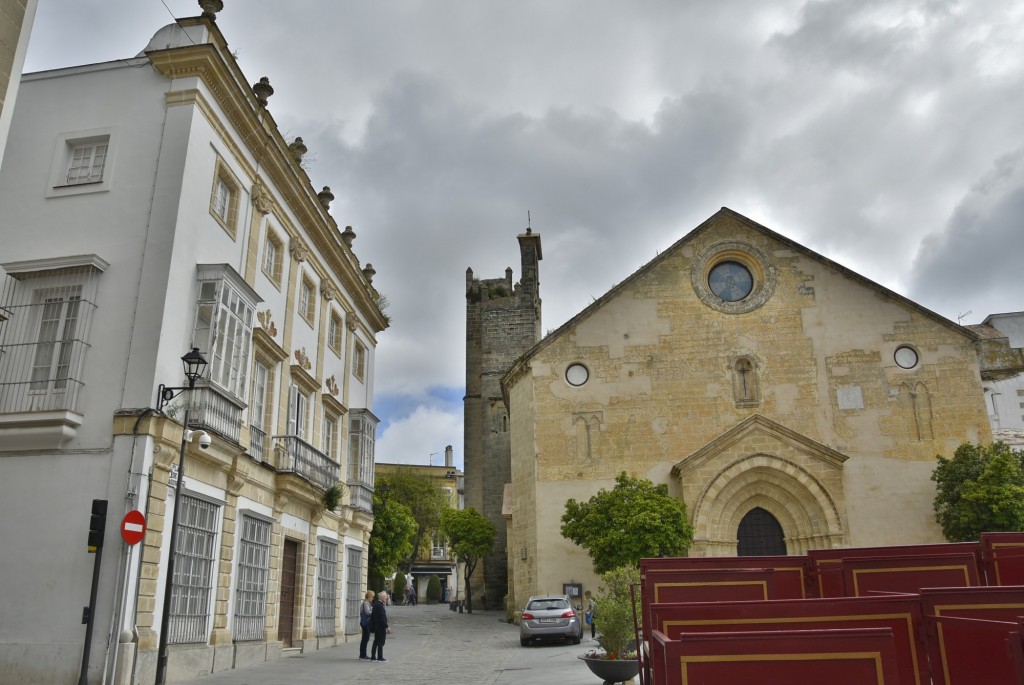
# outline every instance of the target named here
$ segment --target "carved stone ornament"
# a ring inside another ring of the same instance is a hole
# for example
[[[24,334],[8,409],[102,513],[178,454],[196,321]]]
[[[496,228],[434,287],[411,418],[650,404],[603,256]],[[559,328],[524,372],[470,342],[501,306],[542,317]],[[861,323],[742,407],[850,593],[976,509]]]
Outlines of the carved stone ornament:
[[[263,215],[269,214],[273,208],[273,201],[261,178],[257,177],[251,191],[251,198],[253,206]]]
[[[325,382],[325,386],[330,394],[335,397],[337,397],[340,390],[338,385],[337,385],[335,376],[332,375],[331,377],[327,378]]]
[[[342,240],[350,249],[356,236],[356,234],[351,226],[346,226],[342,234]]]
[[[300,348],[295,351],[294,355],[297,362],[304,370],[309,371],[311,368],[311,363],[306,353],[304,348]]]
[[[276,337],[277,333],[276,325],[272,319],[271,309],[268,309],[262,312],[257,312],[257,319],[264,330],[271,338]]]
[[[305,145],[302,137],[297,137],[288,145],[288,149],[296,162],[301,163],[303,156],[308,152],[308,148]]]
[[[264,108],[268,106],[269,97],[274,94],[274,90],[269,81],[269,77],[263,76],[257,83],[252,86],[255,95],[260,106]]]
[[[303,262],[307,260],[309,253],[308,249],[296,240],[294,240],[290,248],[290,253],[293,259],[299,262]]]
[[[376,271],[371,263],[367,263],[362,271],[365,277],[369,283],[372,283],[373,278],[376,273]]]
[[[346,327],[350,332],[354,332],[356,329],[356,323],[350,316],[346,321]]]
[[[338,296],[338,292],[331,283],[327,279],[323,279],[320,285],[320,289],[322,297],[327,300],[335,300]]]
[[[324,186],[321,192],[317,194],[318,199],[325,210],[329,209],[331,202],[335,199],[335,195],[332,192],[329,186]]]
[[[216,16],[217,12],[222,11],[224,6],[222,0],[198,0],[198,4],[203,11],[201,16],[212,22],[216,22]]]

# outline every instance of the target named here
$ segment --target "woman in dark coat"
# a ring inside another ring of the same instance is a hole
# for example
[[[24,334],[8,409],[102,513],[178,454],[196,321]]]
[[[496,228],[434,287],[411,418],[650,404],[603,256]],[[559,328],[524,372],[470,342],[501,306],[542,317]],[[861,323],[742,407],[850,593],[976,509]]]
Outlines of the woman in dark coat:
[[[376,599],[373,604],[370,622],[371,630],[374,636],[373,642],[371,648],[371,661],[382,662],[387,662],[383,655],[383,647],[385,643],[387,634],[391,632],[389,627],[385,605],[389,595],[383,591],[378,594]]]

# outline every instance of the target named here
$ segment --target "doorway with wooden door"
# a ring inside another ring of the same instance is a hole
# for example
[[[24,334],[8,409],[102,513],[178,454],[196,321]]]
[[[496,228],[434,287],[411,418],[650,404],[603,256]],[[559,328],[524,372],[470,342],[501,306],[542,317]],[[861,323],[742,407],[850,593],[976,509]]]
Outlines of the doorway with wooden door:
[[[278,640],[282,642],[284,648],[291,648],[294,631],[299,542],[285,538],[283,547],[281,577],[280,598],[279,605]]]

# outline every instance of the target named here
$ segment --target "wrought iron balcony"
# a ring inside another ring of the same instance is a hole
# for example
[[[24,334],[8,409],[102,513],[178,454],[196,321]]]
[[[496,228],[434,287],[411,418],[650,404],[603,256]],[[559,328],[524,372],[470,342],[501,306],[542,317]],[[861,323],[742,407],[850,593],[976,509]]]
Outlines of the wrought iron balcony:
[[[250,442],[248,452],[252,459],[258,463],[264,462],[265,458],[267,442],[267,434],[262,430],[254,426],[250,426]]]
[[[297,436],[274,436],[277,446],[278,460],[276,471],[284,473],[294,473],[315,484],[327,489],[339,483],[341,474],[340,464],[332,460],[326,455],[313,447]]]
[[[212,385],[197,385],[191,392],[188,400],[191,404],[189,420],[190,428],[210,430],[239,445],[240,437],[242,412],[246,405],[225,394]]]

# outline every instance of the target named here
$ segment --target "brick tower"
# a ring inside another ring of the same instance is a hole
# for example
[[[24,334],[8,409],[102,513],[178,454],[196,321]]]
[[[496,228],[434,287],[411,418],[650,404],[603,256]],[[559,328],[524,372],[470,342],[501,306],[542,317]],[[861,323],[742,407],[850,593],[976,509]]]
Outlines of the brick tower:
[[[517,236],[520,248],[522,276],[519,283],[513,284],[511,268],[507,268],[504,278],[476,280],[470,267],[466,273],[466,392],[464,400],[464,458],[466,506],[475,508],[494,523],[497,534],[492,553],[483,560],[485,603],[490,609],[499,607],[508,591],[506,543],[506,523],[502,510],[505,485],[511,481],[511,449],[508,414],[502,396],[500,381],[515,360],[539,341],[541,333],[541,300],[539,294],[539,262],[542,258],[540,235],[529,229]]]

